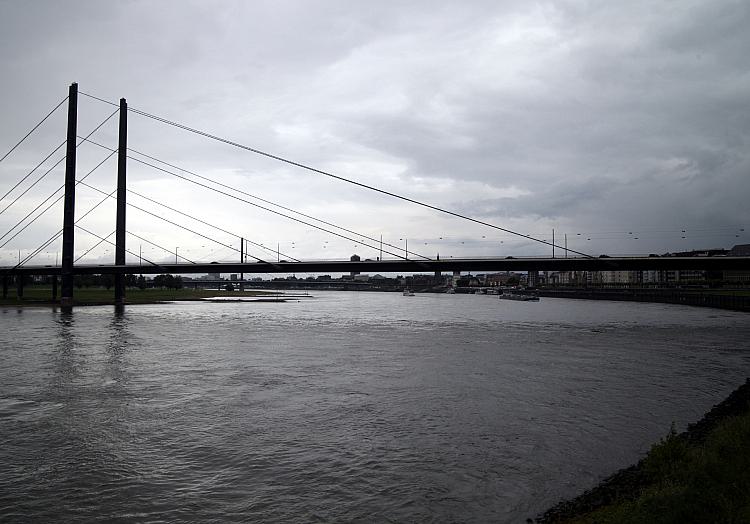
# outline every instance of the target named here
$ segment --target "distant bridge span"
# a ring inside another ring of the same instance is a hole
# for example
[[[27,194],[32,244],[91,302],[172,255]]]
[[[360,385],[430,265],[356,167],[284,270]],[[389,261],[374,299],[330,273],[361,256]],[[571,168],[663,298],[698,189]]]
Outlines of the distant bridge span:
[[[114,274],[115,304],[123,305],[125,297],[125,274],[166,274],[230,273],[245,274],[271,273],[294,274],[317,273],[381,273],[385,274],[526,271],[605,271],[662,270],[750,271],[750,257],[605,257],[594,258],[577,251],[564,248],[564,253],[579,255],[574,257],[550,258],[509,257],[499,258],[453,258],[438,260],[407,259],[412,254],[404,244],[404,259],[353,261],[349,260],[286,262],[279,261],[161,264],[150,263],[126,264],[126,208],[128,204],[126,196],[128,102],[122,97],[117,110],[110,117],[119,112],[118,148],[109,150],[117,155],[116,220],[113,265],[75,264],[75,230],[79,228],[104,242],[109,237],[99,237],[76,223],[88,213],[75,220],[76,188],[93,170],[79,180],[76,174],[76,153],[78,145],[78,86],[74,83],[69,87],[65,166],[63,225],[62,231],[30,253],[16,266],[0,267],[4,298],[11,276],[52,275],[53,301],[57,296],[57,276],[61,277],[60,303],[65,309],[73,304],[74,276],[88,274]],[[301,168],[343,181],[443,213],[540,243],[563,251],[562,247],[552,242],[536,238],[352,180],[261,151],[137,110],[131,110],[143,116]],[[62,235],[61,266],[31,266],[25,264]],[[240,239],[239,260],[245,260],[245,239],[193,216],[165,206],[175,212]],[[271,202],[276,206],[359,237],[368,237]],[[304,224],[351,241],[360,242],[353,238],[305,221],[297,220]],[[18,297],[22,297],[25,278],[16,278]],[[187,228],[192,233],[228,248],[233,247]],[[265,202],[238,189],[213,181],[217,185]],[[178,227],[182,225],[142,209],[157,219],[162,219]],[[7,232],[6,236],[37,210],[36,209]],[[15,234],[13,238],[39,217],[41,213]],[[84,95],[107,103],[111,102],[89,95]],[[152,157],[147,158],[175,167]],[[256,246],[269,250],[262,245],[252,242]],[[89,137],[107,121],[108,117]],[[227,196],[237,196],[219,191]]]
[[[337,261],[277,262],[230,263],[225,262],[196,264],[188,263],[175,264],[75,265],[72,269],[73,274],[136,274],[255,273],[286,273],[291,274],[314,273],[424,273],[461,271],[468,272],[533,271],[606,271],[657,270],[750,271],[750,257],[686,257],[661,256],[657,257],[545,258],[490,258],[425,260]],[[53,266],[0,267],[0,275],[62,275],[62,268]]]

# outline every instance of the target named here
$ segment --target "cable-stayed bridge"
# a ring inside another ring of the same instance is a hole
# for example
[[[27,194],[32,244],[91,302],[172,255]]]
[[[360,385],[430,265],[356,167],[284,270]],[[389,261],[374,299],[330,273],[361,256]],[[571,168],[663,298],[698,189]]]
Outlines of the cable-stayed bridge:
[[[1,158],[2,162],[67,102],[67,135],[65,140],[0,198],[0,216],[31,191],[58,165],[65,164],[65,182],[27,213],[0,236],[0,250],[24,233],[30,226],[58,203],[63,200],[63,227],[24,257],[20,256],[17,264],[0,268],[5,294],[9,278],[30,275],[49,275],[61,278],[61,305],[72,305],[75,274],[115,274],[115,303],[122,304],[125,299],[124,274],[255,273],[327,273],[371,271],[379,273],[489,271],[591,271],[680,270],[741,271],[750,269],[750,257],[621,257],[595,256],[567,247],[567,241],[545,240],[460,213],[366,184],[130,107],[124,98],[118,104],[78,90],[77,84],[72,84],[66,97]],[[547,246],[553,252],[551,257],[496,257],[450,258],[430,257],[409,249],[407,240],[403,247],[272,201],[128,147],[128,113],[136,114],[165,126],[325,177],[485,228]],[[374,260],[304,260],[243,236],[200,216],[200,211],[179,209],[161,202],[158,195],[147,195],[127,187],[128,164],[133,162],[183,181],[202,191],[290,220],[323,233],[361,245],[378,253]],[[187,232],[202,240],[235,252],[236,262],[199,262],[175,251],[175,264],[153,261],[127,248],[127,236],[168,252],[172,251],[151,238],[127,230],[127,209],[143,214],[154,220]],[[78,133],[78,105],[79,95],[113,107],[112,113],[83,137]],[[104,237],[80,222],[108,200],[116,200],[115,229]],[[117,160],[117,186],[109,192],[94,186],[86,179],[114,156]],[[105,153],[105,158],[84,174],[77,172],[77,149],[84,143],[97,147]],[[91,138],[116,115],[119,119],[117,148],[111,147]],[[113,264],[86,264],[79,261],[100,245],[114,246]],[[62,242],[62,264],[34,264],[38,256],[61,238]],[[100,195],[98,203],[81,213],[76,207],[76,188],[86,188]],[[75,256],[76,230],[95,238],[99,241],[79,256]],[[172,219],[129,201],[128,195],[133,195],[179,217]],[[189,220],[223,235],[239,239],[239,246],[185,225]],[[30,178],[54,157],[56,162],[41,175]],[[138,258],[138,264],[126,263],[126,253]],[[64,146],[65,156],[56,156]]]

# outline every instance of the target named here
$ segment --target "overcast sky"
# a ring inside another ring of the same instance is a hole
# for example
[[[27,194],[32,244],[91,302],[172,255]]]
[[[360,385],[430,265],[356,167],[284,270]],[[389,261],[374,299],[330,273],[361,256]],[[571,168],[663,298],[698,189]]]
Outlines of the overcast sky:
[[[132,107],[345,177],[549,241],[554,228],[557,243],[587,253],[646,253],[750,243],[750,3],[744,1],[510,2],[195,1],[33,2],[0,0],[0,66],[2,73],[0,152],[2,156],[65,96],[72,81],[84,92],[115,102],[124,96]],[[129,188],[227,230],[224,234],[131,194],[128,201],[236,248],[239,235],[298,259],[378,256],[379,240],[432,257],[549,255],[551,248],[271,160],[130,113],[129,147],[219,182],[378,240],[345,240],[203,188],[131,160],[129,164]],[[154,260],[174,259],[174,251],[194,261],[238,259],[231,250],[131,208],[128,212],[128,231],[128,249]],[[1,196],[65,139],[65,105],[0,165]],[[8,264],[40,245],[62,227],[61,202],[0,250],[0,265]],[[0,215],[1,236],[63,183],[62,164]],[[82,95],[79,104],[79,134],[86,135],[115,109]],[[103,237],[114,230],[114,202],[107,202],[79,222],[82,227]],[[111,158],[85,181],[109,193],[116,185],[116,161]],[[91,144],[79,147],[79,179],[107,156],[107,151]],[[78,186],[78,218],[103,198],[93,189]],[[117,147],[115,117],[91,137],[105,146]],[[59,153],[0,203],[0,211],[58,159]],[[104,243],[84,257],[88,261],[110,261],[113,249]],[[79,229],[75,249],[80,255],[99,240]],[[50,263],[61,249],[56,241],[33,262]],[[262,258],[276,257],[254,246],[250,253]]]

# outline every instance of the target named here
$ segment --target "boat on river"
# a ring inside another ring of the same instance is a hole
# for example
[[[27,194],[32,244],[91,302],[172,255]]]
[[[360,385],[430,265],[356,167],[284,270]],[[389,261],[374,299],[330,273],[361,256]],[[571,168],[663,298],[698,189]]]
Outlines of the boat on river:
[[[497,296],[500,299],[506,300],[525,301],[540,301],[539,296],[535,295],[527,295],[515,293],[503,293]]]
[[[415,294],[408,289],[404,289],[403,292],[403,296],[415,296]]]

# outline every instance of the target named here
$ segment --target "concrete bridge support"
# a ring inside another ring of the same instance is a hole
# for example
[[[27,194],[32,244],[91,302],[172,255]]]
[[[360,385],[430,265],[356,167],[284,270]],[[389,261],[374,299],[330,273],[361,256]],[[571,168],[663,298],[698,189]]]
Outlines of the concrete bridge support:
[[[76,163],[77,117],[78,84],[74,82],[69,88],[66,155],[64,209],[63,226],[61,306],[65,309],[72,308],[74,283],[73,267],[74,259],[74,233],[75,225],[74,221],[75,209]]]
[[[126,250],[126,175],[127,153],[127,101],[124,98],[120,99],[119,120],[118,170],[117,175],[117,192],[115,260],[115,265],[124,265]],[[115,306],[122,306],[125,301],[125,275],[118,272],[115,276]]]

